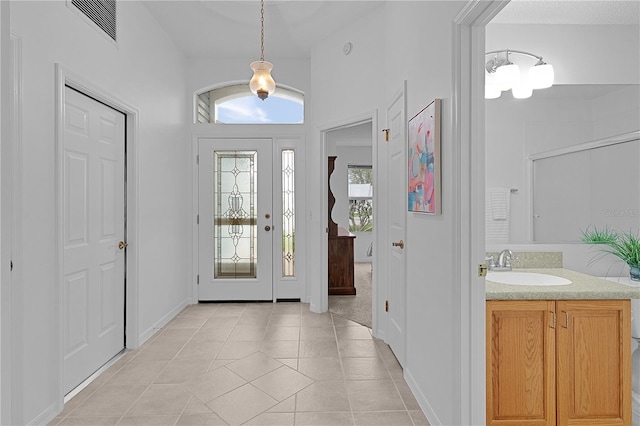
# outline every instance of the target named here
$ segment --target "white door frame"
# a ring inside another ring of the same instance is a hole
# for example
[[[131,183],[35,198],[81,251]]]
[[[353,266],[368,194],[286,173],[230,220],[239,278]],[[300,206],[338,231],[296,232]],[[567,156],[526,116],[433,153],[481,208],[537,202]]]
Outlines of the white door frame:
[[[319,313],[328,312],[328,202],[328,181],[327,158],[327,133],[333,131],[365,123],[370,122],[372,127],[372,157],[374,200],[377,198],[378,188],[377,176],[378,164],[377,160],[378,154],[378,137],[377,133],[378,123],[378,114],[377,109],[351,118],[319,127],[321,151],[319,160],[322,179],[321,200],[321,219],[322,233],[320,251],[320,267],[321,275],[320,285],[313,286],[310,290],[310,301],[311,311]],[[374,268],[372,278],[372,324],[375,336],[378,320],[376,311],[377,301],[376,289],[378,280],[379,268]],[[378,265],[378,235],[378,227],[374,227],[372,261],[374,265]],[[374,218],[378,217],[379,203],[374,203]]]
[[[11,271],[10,264],[12,257],[14,230],[12,200],[15,180],[14,154],[15,144],[13,137],[15,109],[12,82],[14,75],[12,52],[12,37],[10,33],[10,2],[0,2],[0,94],[0,160],[0,227],[3,238],[0,250],[0,323],[0,424],[11,424],[15,423],[16,410],[12,407],[16,401],[12,394],[16,366],[13,362],[13,354],[15,350],[14,341],[16,323],[13,319],[13,298],[12,289],[15,283]]]
[[[125,114],[126,118],[126,152],[125,157],[126,167],[126,231],[125,240],[129,245],[127,249],[125,277],[126,285],[126,348],[137,348],[139,344],[138,315],[138,261],[139,257],[138,214],[138,199],[139,187],[138,164],[139,159],[138,152],[139,111],[135,108],[60,65],[55,63],[55,116],[56,200],[56,284],[58,291],[58,298],[55,309],[55,313],[58,325],[58,348],[57,352],[58,380],[58,413],[64,408],[64,368],[63,337],[64,329],[62,308],[63,304],[63,205],[62,200],[64,177],[63,165],[65,85],[71,87]]]
[[[485,356],[485,292],[484,279],[477,276],[477,264],[484,263],[485,251],[484,228],[484,154],[484,76],[485,26],[510,0],[471,0],[453,21],[452,32],[453,37],[452,68],[454,73],[452,92],[452,116],[454,169],[453,176],[456,181],[453,186],[456,190],[454,197],[460,201],[455,204],[455,222],[460,225],[455,229],[453,258],[459,259],[460,267],[454,270],[453,282],[462,285],[459,290],[460,302],[453,318],[455,324],[459,324],[460,368],[456,379],[460,392],[460,411],[459,424],[481,424],[485,422]]]
[[[10,176],[11,197],[10,230],[11,257],[9,262],[4,262],[15,266],[10,273],[10,280],[2,280],[6,291],[10,294],[9,307],[7,315],[7,329],[3,328],[2,334],[7,332],[7,336],[2,336],[10,341],[10,350],[5,360],[10,371],[6,391],[11,395],[7,396],[11,401],[6,413],[11,423],[22,423],[22,399],[17,395],[22,395],[23,343],[23,335],[22,331],[23,319],[22,267],[23,263],[22,230],[22,101],[22,39],[11,33],[12,85],[12,91],[9,97],[12,103],[12,112],[10,128],[11,136],[11,153],[8,157],[11,164],[6,171]],[[3,228],[2,234],[6,235],[7,230]],[[4,419],[0,418],[2,425]]]

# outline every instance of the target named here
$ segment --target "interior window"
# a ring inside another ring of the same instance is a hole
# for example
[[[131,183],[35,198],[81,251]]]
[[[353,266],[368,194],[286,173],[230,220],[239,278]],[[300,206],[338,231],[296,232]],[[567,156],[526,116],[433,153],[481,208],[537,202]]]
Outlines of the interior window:
[[[277,87],[275,92],[263,101],[250,91],[248,84],[235,84],[214,89],[198,94],[196,101],[196,123],[242,124],[302,124],[304,120],[304,95],[300,92],[282,87]]]

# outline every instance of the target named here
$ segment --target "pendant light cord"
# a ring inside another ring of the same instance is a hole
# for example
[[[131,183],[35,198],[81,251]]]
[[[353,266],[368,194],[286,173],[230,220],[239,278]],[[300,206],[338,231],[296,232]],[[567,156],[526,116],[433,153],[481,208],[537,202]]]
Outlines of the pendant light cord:
[[[264,0],[261,0],[261,61],[265,62],[264,61]]]

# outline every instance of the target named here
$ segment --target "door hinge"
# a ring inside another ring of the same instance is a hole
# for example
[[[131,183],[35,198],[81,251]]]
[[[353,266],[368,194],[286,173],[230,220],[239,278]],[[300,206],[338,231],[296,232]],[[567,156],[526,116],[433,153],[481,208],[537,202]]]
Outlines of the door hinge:
[[[10,271],[14,270],[13,269],[13,262],[11,259],[10,264]]]
[[[387,299],[385,302],[385,312],[388,312],[389,310],[389,303]]]
[[[391,129],[387,128],[386,129],[382,129],[382,132],[386,133],[385,134],[385,141],[388,142],[389,140],[389,133]]]
[[[198,274],[197,277],[197,283],[199,286],[199,280],[200,282],[199,276]]]
[[[479,264],[478,267],[478,277],[486,277],[488,269],[488,267],[486,263],[484,264]]]
[[[197,215],[196,220],[196,224],[199,224],[199,215]]]
[[[196,164],[199,165],[199,155],[200,154],[196,155]]]

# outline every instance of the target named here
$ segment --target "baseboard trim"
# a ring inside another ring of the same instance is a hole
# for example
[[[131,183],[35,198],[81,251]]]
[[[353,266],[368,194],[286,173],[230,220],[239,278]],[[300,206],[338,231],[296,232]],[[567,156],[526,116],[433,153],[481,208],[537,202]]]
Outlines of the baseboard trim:
[[[151,327],[139,335],[139,343],[140,347],[143,344],[159,331],[186,307],[192,303],[192,298],[186,298],[175,307],[170,311],[159,320]]]
[[[57,408],[57,404],[52,404],[39,415],[27,424],[28,426],[35,425],[46,425],[56,418],[58,412]]]
[[[405,368],[403,376],[413,394],[421,408],[431,426],[442,426],[442,422],[441,422],[425,396],[422,392],[419,386],[408,368]]]
[[[65,394],[64,401],[64,405],[84,389],[90,384],[104,372],[112,366],[126,354],[127,348],[123,349],[117,354],[108,361],[99,369],[66,395]]]

